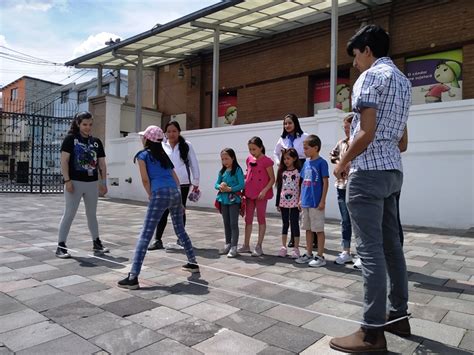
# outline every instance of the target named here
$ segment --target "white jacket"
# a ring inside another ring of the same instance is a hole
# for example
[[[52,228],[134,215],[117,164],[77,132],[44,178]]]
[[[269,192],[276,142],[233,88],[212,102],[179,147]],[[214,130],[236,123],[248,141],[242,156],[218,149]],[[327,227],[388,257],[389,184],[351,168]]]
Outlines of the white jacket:
[[[282,149],[287,149],[291,147],[290,145],[290,141],[288,137],[284,138],[280,137],[275,147],[274,152],[274,160],[276,164],[279,164],[281,157],[281,153]],[[303,133],[302,135],[296,138],[293,142],[293,148],[295,148],[298,153],[299,158],[302,159],[306,159],[303,148],[303,144],[304,140],[310,135],[307,133]]]
[[[189,151],[188,156],[191,181],[189,181],[188,175],[185,163],[180,157],[179,146],[178,142],[173,149],[169,143],[164,141],[162,145],[165,151],[174,165],[174,169],[177,175],[181,185],[191,184],[195,186],[199,186],[200,173],[198,161],[194,150],[190,142],[186,141],[189,146]]]

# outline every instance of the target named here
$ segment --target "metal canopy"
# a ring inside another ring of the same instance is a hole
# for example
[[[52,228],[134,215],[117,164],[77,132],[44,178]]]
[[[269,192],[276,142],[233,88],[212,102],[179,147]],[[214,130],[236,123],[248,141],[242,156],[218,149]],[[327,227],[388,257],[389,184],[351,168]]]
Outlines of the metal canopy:
[[[331,0],[299,0],[295,1],[253,0],[248,1],[232,0],[218,3],[184,17],[109,46],[65,63],[65,65],[80,68],[135,69],[139,60],[138,55],[142,56],[143,68],[147,68],[164,65],[192,57],[200,53],[212,53],[214,38],[214,30],[219,29],[220,33],[219,40],[221,50],[257,39],[270,36],[306,25],[330,19],[331,7]],[[338,11],[340,15],[362,10],[369,6],[388,2],[391,0],[338,0]]]

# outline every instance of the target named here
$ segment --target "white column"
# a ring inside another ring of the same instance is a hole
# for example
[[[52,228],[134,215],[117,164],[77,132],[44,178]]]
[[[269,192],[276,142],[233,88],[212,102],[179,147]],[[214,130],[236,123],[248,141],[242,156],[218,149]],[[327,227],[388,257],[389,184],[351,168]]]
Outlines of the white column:
[[[331,52],[330,75],[330,108],[336,108],[336,97],[337,75],[337,71],[338,67],[337,63],[338,37],[338,0],[332,0],[331,19]]]
[[[218,27],[214,31],[214,36],[213,59],[213,79],[212,102],[212,127],[217,127],[218,113],[219,86],[219,47],[220,31]]]
[[[142,122],[141,124],[142,118],[142,90],[143,68],[143,54],[140,52],[138,55],[136,69],[136,85],[135,120],[135,132],[140,132],[142,129]]]

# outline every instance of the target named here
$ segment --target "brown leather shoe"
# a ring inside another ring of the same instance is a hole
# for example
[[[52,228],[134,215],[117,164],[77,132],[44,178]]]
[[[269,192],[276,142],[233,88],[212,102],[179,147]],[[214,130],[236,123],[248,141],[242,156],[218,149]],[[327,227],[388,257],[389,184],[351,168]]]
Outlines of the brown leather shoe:
[[[364,328],[362,326],[359,330],[349,336],[333,338],[329,344],[332,349],[348,353],[371,352],[386,352],[387,348],[385,336],[382,328]]]
[[[386,331],[394,334],[398,336],[406,338],[411,336],[411,330],[408,318],[404,318],[397,322],[389,324],[384,327],[384,331]],[[401,317],[399,316],[390,316],[390,314],[387,320],[388,321],[390,321],[396,319]]]

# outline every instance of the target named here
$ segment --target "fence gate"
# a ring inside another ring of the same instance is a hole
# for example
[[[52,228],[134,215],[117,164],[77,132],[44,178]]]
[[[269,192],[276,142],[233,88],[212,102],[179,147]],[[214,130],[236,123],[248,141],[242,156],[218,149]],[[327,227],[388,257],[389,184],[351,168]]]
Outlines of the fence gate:
[[[61,117],[13,112],[0,112],[0,192],[58,193],[63,191],[62,177],[60,163],[60,150],[62,142],[70,126],[71,117]]]

